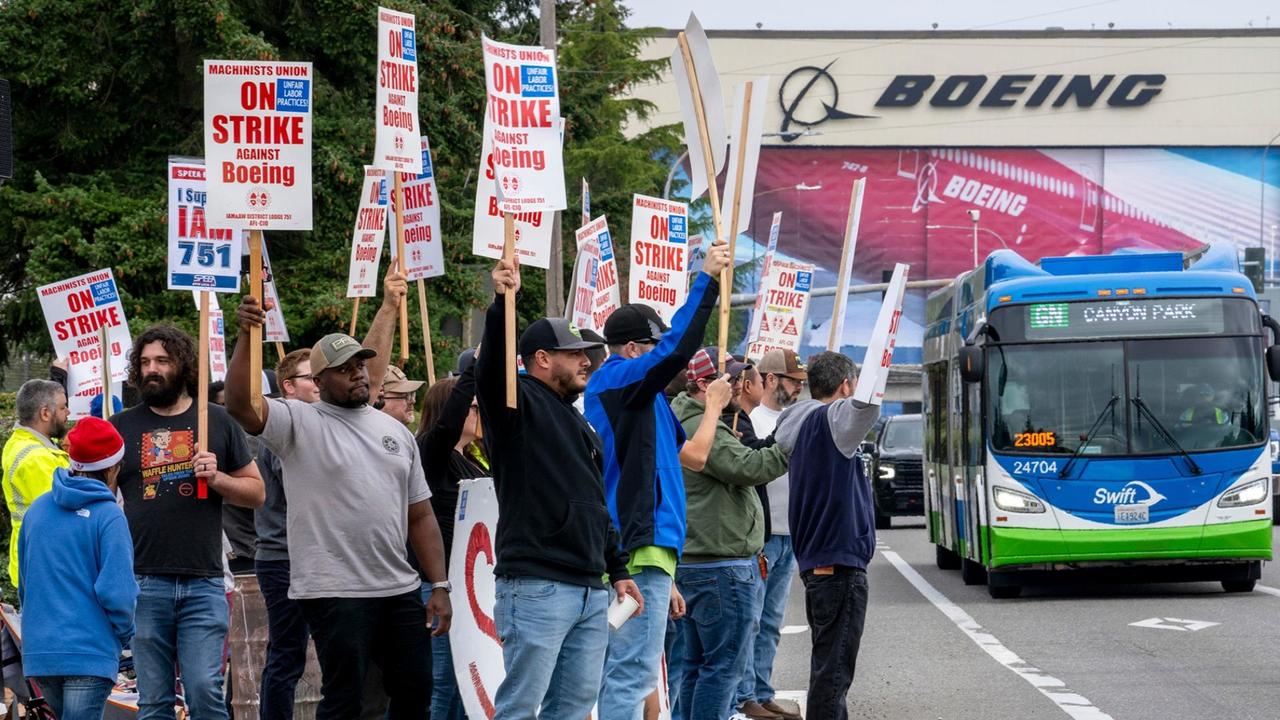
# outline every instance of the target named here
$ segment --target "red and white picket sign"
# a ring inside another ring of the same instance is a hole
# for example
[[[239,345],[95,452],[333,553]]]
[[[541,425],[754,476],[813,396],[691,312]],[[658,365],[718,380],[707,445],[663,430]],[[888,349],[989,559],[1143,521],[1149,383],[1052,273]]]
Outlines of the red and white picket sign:
[[[577,324],[578,306],[575,299],[575,325],[580,329],[588,329],[601,332],[608,317],[621,306],[621,297],[617,264],[613,245],[606,218],[602,215],[576,231],[577,244],[580,249],[591,247],[590,252],[596,261],[595,270],[591,279],[593,298],[589,307],[589,324]]]
[[[774,349],[789,349],[798,352],[803,338],[806,325],[806,316],[813,276],[813,264],[774,259],[770,261],[769,272],[762,294],[764,299],[759,312],[759,322],[756,335],[748,347],[747,358],[758,361],[767,351]]]
[[[379,284],[379,265],[383,243],[387,235],[388,201],[388,172],[383,168],[364,166],[364,175],[357,215],[353,230],[349,267],[347,297],[372,297],[376,295]]]
[[[376,136],[374,165],[405,173],[418,174],[422,172],[421,157],[418,151],[418,138],[421,133],[418,116],[418,70],[416,60],[416,36],[414,15],[378,7],[378,66],[376,90],[377,113],[375,119]]]
[[[901,318],[909,265],[897,263],[894,270],[878,315],[852,398],[862,403],[878,405],[882,404]]]
[[[422,171],[417,176],[401,174],[402,194],[405,199],[405,207],[402,215],[407,261],[405,272],[407,280],[417,280],[445,275],[441,228],[439,196],[431,158],[428,137],[424,134],[420,139]],[[391,242],[392,258],[396,257],[396,242]],[[392,213],[396,206],[397,198],[393,196],[391,200]]]
[[[112,384],[125,381],[128,371],[128,355],[132,342],[117,286],[111,269],[106,268],[39,287],[37,292],[48,327],[56,356],[68,358],[68,402],[73,420],[88,415],[91,399],[101,391],[101,363],[103,354],[98,328],[107,327]]]
[[[268,244],[264,241],[262,245],[263,275],[263,293],[266,300],[272,307],[267,311],[266,320],[263,336],[263,342],[273,342],[289,343],[290,339],[284,318],[282,306],[276,288],[274,274],[268,251]]]
[[[505,676],[502,651],[494,619],[496,589],[493,569],[496,561],[495,544],[498,504],[493,481],[488,478],[460,481],[450,562],[449,578],[453,587],[454,614],[449,635],[455,675],[466,713],[469,718],[493,718],[495,692]]]
[[[688,289],[687,269],[689,265],[689,253],[687,231],[687,204],[636,194],[633,198],[631,233],[631,261],[629,281],[629,302],[648,305],[654,309],[666,324],[670,324],[676,311],[684,304]]]
[[[210,293],[208,306],[209,368],[209,378],[211,382],[215,382],[225,380],[227,368],[227,361],[225,345],[224,317],[220,307],[216,293]],[[200,304],[199,291],[192,291],[193,299],[198,311]]]

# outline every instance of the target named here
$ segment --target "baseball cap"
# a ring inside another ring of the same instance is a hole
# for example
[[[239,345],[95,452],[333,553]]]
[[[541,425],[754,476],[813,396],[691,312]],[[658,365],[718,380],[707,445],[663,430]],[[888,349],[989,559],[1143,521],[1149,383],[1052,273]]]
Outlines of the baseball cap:
[[[454,374],[459,376],[466,372],[466,370],[474,364],[477,348],[469,348],[462,351],[458,356]]]
[[[583,350],[602,347],[602,343],[585,340],[577,329],[565,318],[543,318],[534,322],[521,334],[518,344],[519,355],[530,360],[538,350],[558,350],[562,351]]]
[[[423,381],[409,380],[404,372],[398,367],[394,365],[389,365],[383,385],[383,391],[389,393],[407,394],[414,393],[425,384]]]
[[[696,351],[688,365],[687,375],[690,380],[694,380],[712,377],[718,375],[718,347],[708,347]],[[736,378],[748,365],[730,355],[726,362],[726,371],[732,378]]]
[[[669,328],[652,307],[642,304],[629,304],[615,310],[607,319],[603,329],[604,337],[610,345],[620,345],[630,342],[658,342]]]
[[[790,378],[796,380],[807,380],[807,372],[804,364],[793,350],[787,349],[775,349],[765,352],[756,368],[761,375],[773,374]]]
[[[355,357],[366,359],[376,356],[376,351],[370,348],[366,348],[353,338],[343,333],[332,333],[325,336],[313,346],[310,356],[310,369],[313,376],[318,375],[324,370],[338,367]]]

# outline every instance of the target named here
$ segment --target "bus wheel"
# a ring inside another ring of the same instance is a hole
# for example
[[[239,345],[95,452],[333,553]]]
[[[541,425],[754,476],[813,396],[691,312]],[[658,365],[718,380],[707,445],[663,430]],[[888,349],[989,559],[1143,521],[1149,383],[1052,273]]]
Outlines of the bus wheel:
[[[947,548],[941,545],[935,545],[936,564],[939,569],[946,570],[952,570],[960,568],[961,564],[961,559],[959,555]]]
[[[987,572],[987,586],[989,595],[995,599],[1010,599],[1019,597],[1023,589],[1021,585],[1009,584],[1009,581],[1004,579],[1007,575],[1003,573]]]
[[[987,580],[987,572],[985,567],[980,563],[974,561],[964,557],[961,561],[961,574],[964,584],[969,586],[985,584]]]
[[[1230,593],[1246,593],[1254,591],[1256,580],[1251,579],[1249,580],[1225,580],[1221,583],[1225,592]]]

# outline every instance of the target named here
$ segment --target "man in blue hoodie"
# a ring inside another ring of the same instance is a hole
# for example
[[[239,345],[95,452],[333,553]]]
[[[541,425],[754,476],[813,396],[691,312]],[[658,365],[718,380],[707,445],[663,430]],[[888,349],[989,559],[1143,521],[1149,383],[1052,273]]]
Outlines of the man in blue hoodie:
[[[114,491],[125,442],[110,423],[93,416],[78,421],[67,437],[71,467],[54,470],[52,491],[36,500],[28,511],[18,539],[21,581],[18,594],[23,607],[23,656],[26,673],[36,683],[59,720],[99,720],[116,679],[121,648],[133,635],[135,605],[139,590],[133,574],[133,545],[125,515],[115,502]]]

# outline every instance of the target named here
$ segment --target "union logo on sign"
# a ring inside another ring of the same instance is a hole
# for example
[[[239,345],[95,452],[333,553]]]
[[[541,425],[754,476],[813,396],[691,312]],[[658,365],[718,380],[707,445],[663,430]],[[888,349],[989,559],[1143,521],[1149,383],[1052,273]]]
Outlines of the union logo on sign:
[[[402,151],[404,148],[404,141],[403,136],[397,135],[394,140],[394,146],[397,151]]]
[[[246,197],[249,207],[257,209],[265,209],[271,204],[271,195],[263,188],[257,187],[250,190]]]

